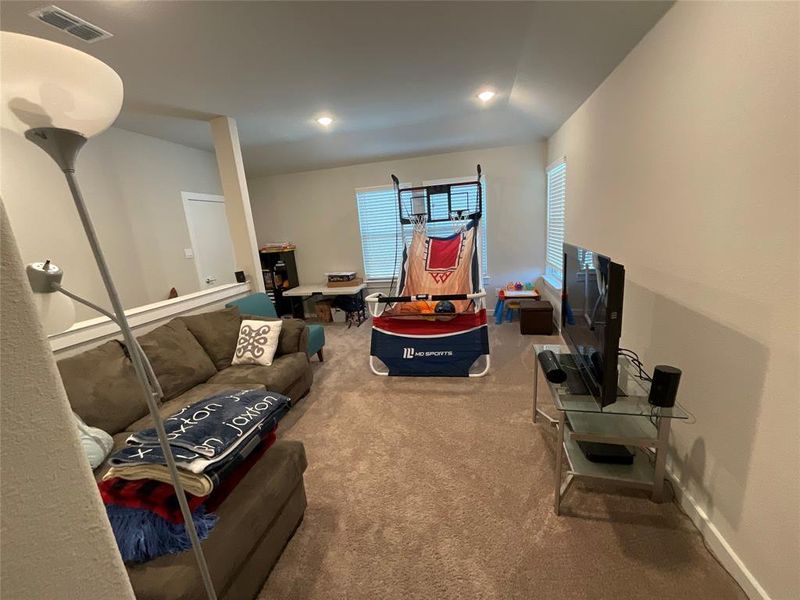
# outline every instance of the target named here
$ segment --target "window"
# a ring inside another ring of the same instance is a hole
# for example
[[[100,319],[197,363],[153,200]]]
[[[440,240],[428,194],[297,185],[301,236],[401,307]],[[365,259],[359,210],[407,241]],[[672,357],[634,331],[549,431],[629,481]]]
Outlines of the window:
[[[562,158],[547,169],[547,218],[545,279],[551,286],[561,289],[563,273],[563,254],[566,176],[566,163]]]
[[[366,280],[391,279],[395,274],[396,265],[402,254],[403,243],[397,209],[397,201],[393,186],[357,190],[356,194],[365,274]]]
[[[394,278],[403,250],[403,238],[400,228],[396,195],[392,186],[357,189],[356,193],[365,275],[366,280],[387,280]],[[483,185],[483,212],[481,227],[483,272],[485,277],[487,272],[486,213],[485,179]],[[427,225],[428,235],[445,236],[453,233],[453,226],[449,221]],[[411,236],[412,226],[406,225],[404,231],[406,238]],[[444,182],[444,180],[437,182],[422,182],[426,186]],[[437,204],[432,196],[432,210],[436,211]],[[474,181],[474,178],[463,178],[464,181]],[[408,187],[410,184],[402,184],[401,187]],[[470,197],[470,204],[475,201]]]
[[[582,265],[586,270],[591,270],[595,268],[594,261],[594,256],[592,252],[588,250],[583,249],[579,254],[579,260],[581,260]],[[580,257],[582,253],[582,258]]]

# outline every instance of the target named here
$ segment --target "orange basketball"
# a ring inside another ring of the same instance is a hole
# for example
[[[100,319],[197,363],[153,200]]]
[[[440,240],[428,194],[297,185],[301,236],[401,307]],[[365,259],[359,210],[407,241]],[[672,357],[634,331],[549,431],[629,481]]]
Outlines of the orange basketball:
[[[434,306],[430,302],[422,300],[423,301],[418,301],[414,303],[415,307],[419,313],[426,314],[430,314],[434,313]]]

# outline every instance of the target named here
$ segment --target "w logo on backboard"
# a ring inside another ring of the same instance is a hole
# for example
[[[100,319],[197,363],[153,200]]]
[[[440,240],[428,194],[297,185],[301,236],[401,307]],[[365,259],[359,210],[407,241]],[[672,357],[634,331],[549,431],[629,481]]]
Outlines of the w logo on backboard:
[[[453,271],[448,271],[446,272],[429,272],[432,278],[438,283],[443,283],[452,275]]]
[[[415,353],[415,349],[411,347],[407,347],[403,349],[403,358],[406,359],[410,359],[414,358]]]
[[[459,268],[465,235],[461,233],[448,238],[428,238],[426,244],[425,269],[438,284],[442,284]]]

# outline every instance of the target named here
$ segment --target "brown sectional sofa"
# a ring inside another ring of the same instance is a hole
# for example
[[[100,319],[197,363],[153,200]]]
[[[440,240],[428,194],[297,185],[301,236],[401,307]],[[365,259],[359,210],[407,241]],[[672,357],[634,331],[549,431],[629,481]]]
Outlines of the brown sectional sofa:
[[[284,320],[276,356],[271,366],[231,365],[242,316],[236,307],[207,313],[177,318],[138,338],[166,395],[159,411],[166,418],[184,406],[218,392],[234,388],[264,388],[287,395],[295,402],[309,391],[312,381],[312,372],[306,353],[307,331],[302,320]],[[307,464],[303,444],[292,441],[282,441],[279,439],[248,473],[217,511],[220,521],[202,544],[219,599],[236,600],[255,597],[302,518],[306,504],[303,476]],[[73,410],[89,425],[101,428],[113,436],[116,449],[122,446],[130,433],[153,426],[124,344],[110,340],[96,348],[57,362]],[[205,596],[191,551],[127,567],[138,600],[195,600]],[[105,470],[102,465],[96,473],[98,479]]]

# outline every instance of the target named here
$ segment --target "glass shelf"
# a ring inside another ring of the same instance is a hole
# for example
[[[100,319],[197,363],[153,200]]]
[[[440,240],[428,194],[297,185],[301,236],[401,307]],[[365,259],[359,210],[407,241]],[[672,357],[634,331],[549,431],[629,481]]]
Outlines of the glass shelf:
[[[634,486],[651,487],[654,481],[654,470],[647,454],[638,448],[634,448],[634,459],[632,464],[628,465],[597,463],[588,460],[580,449],[576,440],[567,436],[564,441],[564,448],[569,467],[570,474],[580,477],[619,482]]]
[[[628,415],[573,411],[565,413],[571,437],[576,440],[597,441],[627,445],[655,445],[658,441],[658,435],[656,426],[650,420]]]
[[[565,385],[553,383],[545,380],[550,388],[555,406],[559,411],[624,415],[655,418],[659,417],[671,419],[689,419],[689,414],[678,405],[671,407],[659,407],[651,405],[648,401],[650,383],[637,377],[637,370],[625,356],[619,356],[618,365],[618,388],[624,392],[624,396],[619,394],[615,402],[602,408],[592,395],[580,395],[570,394],[569,389]],[[535,344],[533,347],[535,355],[544,350],[549,350],[557,354],[568,354],[569,350],[567,346],[559,344]]]

